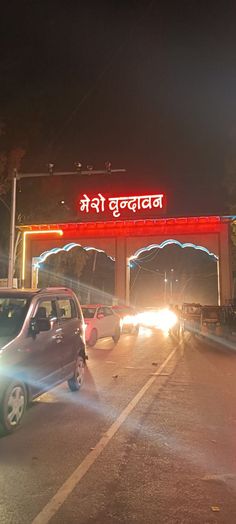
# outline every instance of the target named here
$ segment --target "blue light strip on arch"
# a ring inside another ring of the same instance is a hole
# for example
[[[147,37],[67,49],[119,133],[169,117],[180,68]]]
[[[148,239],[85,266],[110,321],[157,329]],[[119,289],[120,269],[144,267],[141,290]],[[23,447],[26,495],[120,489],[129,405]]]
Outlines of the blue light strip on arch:
[[[201,246],[191,243],[181,243],[180,241],[172,239],[169,239],[164,241],[160,244],[152,244],[148,246],[138,249],[135,253],[135,254],[130,257],[130,261],[138,258],[140,254],[146,251],[149,251],[156,248],[161,249],[169,245],[176,245],[182,248],[193,248],[193,249],[202,251],[215,260],[218,261],[219,257],[214,253],[209,251],[208,249],[203,246]]]
[[[80,247],[84,249],[85,251],[89,251],[93,250],[102,253],[106,253],[104,250],[88,246],[83,246],[77,243],[69,243],[62,247],[57,247],[50,250],[44,252],[37,258],[37,262],[34,265],[35,268],[40,268],[40,264],[44,262],[50,255],[59,253],[60,251],[68,252],[72,249],[76,247]],[[108,259],[109,257],[112,261],[116,260],[114,258],[108,255]]]
[[[156,248],[161,249],[169,245],[176,245],[182,248],[191,248],[202,251],[215,260],[218,261],[219,257],[215,253],[211,252],[206,248],[204,246],[200,246],[192,243],[182,243],[177,240],[169,239],[164,241],[160,244],[152,244],[148,246],[141,248],[135,252],[135,254],[130,257],[130,261],[138,258],[140,254],[144,252],[149,251]],[[82,247],[84,250],[89,251],[94,250],[101,253],[106,253],[104,250],[95,248],[90,246],[83,247],[83,246],[77,243],[69,243],[62,247],[53,248],[50,250],[44,252],[38,257],[37,261],[33,266],[39,268],[41,263],[43,263],[50,255],[59,253],[60,251],[68,252],[75,247]],[[115,258],[107,255],[112,261],[115,261]]]

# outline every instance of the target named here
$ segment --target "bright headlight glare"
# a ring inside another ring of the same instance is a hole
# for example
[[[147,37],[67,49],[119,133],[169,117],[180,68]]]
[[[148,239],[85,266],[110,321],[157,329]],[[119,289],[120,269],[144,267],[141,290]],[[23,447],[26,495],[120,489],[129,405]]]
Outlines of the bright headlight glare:
[[[139,314],[138,317],[139,322],[143,325],[147,327],[155,327],[156,322],[156,318],[157,312],[155,311],[146,311],[144,312]]]
[[[135,316],[128,315],[124,317],[123,320],[123,324],[137,324],[137,320]]]
[[[147,311],[140,314],[139,314],[138,318],[140,323],[145,326],[159,329],[165,332],[169,331],[177,322],[177,316],[173,312],[168,309],[164,309],[160,310],[154,310],[147,312]]]
[[[174,326],[177,322],[177,317],[175,313],[167,309],[162,309],[164,310],[160,310],[157,314],[156,323],[156,327],[161,330],[166,332],[167,331],[174,327]]]

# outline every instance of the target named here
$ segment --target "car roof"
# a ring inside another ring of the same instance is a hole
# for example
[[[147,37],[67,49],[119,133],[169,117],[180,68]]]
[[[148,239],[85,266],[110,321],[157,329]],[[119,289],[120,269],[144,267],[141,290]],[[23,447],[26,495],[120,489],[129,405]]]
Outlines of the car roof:
[[[218,310],[222,309],[222,307],[217,305],[204,305],[206,306],[202,306],[202,309],[207,311],[210,310]]]
[[[199,303],[183,303],[183,306],[187,306],[188,308],[188,306],[197,307],[201,307],[201,304]]]
[[[118,305],[111,306],[114,308],[121,309],[119,308],[133,309],[134,307],[135,306],[127,305],[120,304]]]
[[[104,307],[108,307],[112,308],[111,307],[110,305],[102,304],[83,304],[82,303],[81,308],[91,308]]]
[[[34,290],[20,290],[5,288],[1,288],[0,291],[0,298],[3,297],[21,298],[24,299],[33,297],[35,294],[36,293],[32,291]]]
[[[6,288],[0,288],[0,296],[9,296],[21,298],[30,298],[36,295],[44,294],[56,294],[60,293],[65,294],[71,294],[72,290],[67,288],[59,287],[51,287],[49,288],[34,289],[30,288],[26,289]]]

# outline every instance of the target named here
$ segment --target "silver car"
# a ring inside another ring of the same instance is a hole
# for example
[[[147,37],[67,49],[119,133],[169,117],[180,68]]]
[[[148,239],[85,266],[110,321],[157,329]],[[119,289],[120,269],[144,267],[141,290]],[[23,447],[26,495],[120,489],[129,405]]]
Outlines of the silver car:
[[[80,305],[72,290],[64,288],[48,288],[39,290],[0,290],[0,421],[6,433],[10,432],[18,426],[22,418],[28,402],[58,384],[67,381],[70,389],[75,392],[80,389],[83,381],[85,361],[86,357],[85,350],[84,321]]]

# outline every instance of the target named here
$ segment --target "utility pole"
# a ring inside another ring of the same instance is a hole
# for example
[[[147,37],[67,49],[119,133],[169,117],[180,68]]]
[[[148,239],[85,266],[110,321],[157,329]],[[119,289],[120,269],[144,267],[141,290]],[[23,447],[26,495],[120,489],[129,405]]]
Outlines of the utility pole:
[[[75,171],[65,171],[67,172],[54,171],[54,164],[48,164],[48,172],[38,173],[18,173],[16,169],[14,169],[12,179],[12,192],[11,196],[10,221],[10,233],[9,248],[8,271],[8,287],[13,288],[14,264],[15,238],[16,214],[16,199],[17,181],[24,178],[39,178],[43,177],[64,176],[74,176],[72,175],[83,176],[102,175],[104,174],[109,175],[115,173],[123,173],[127,171],[124,169],[111,169],[111,162],[106,162],[105,169],[101,170],[94,170],[92,166],[87,166],[87,170],[82,170],[82,165],[78,162],[75,163],[76,169]]]
[[[170,286],[170,298],[172,304],[173,298],[173,276],[174,270],[172,267],[171,271]]]
[[[164,277],[164,302],[166,306],[167,294],[167,281],[168,283],[167,277],[167,273],[165,270]]]
[[[88,299],[87,297],[88,303],[90,303],[91,295],[91,289],[93,285],[94,281],[94,275],[96,267],[97,258],[97,254],[98,254],[97,250],[95,250],[93,260],[92,273],[91,282],[88,292]]]
[[[8,287],[11,288],[13,287],[14,266],[14,262],[15,240],[15,226],[16,204],[16,196],[17,178],[17,174],[16,170],[14,170],[12,180],[12,185],[11,206],[10,227],[9,250],[8,274]]]

